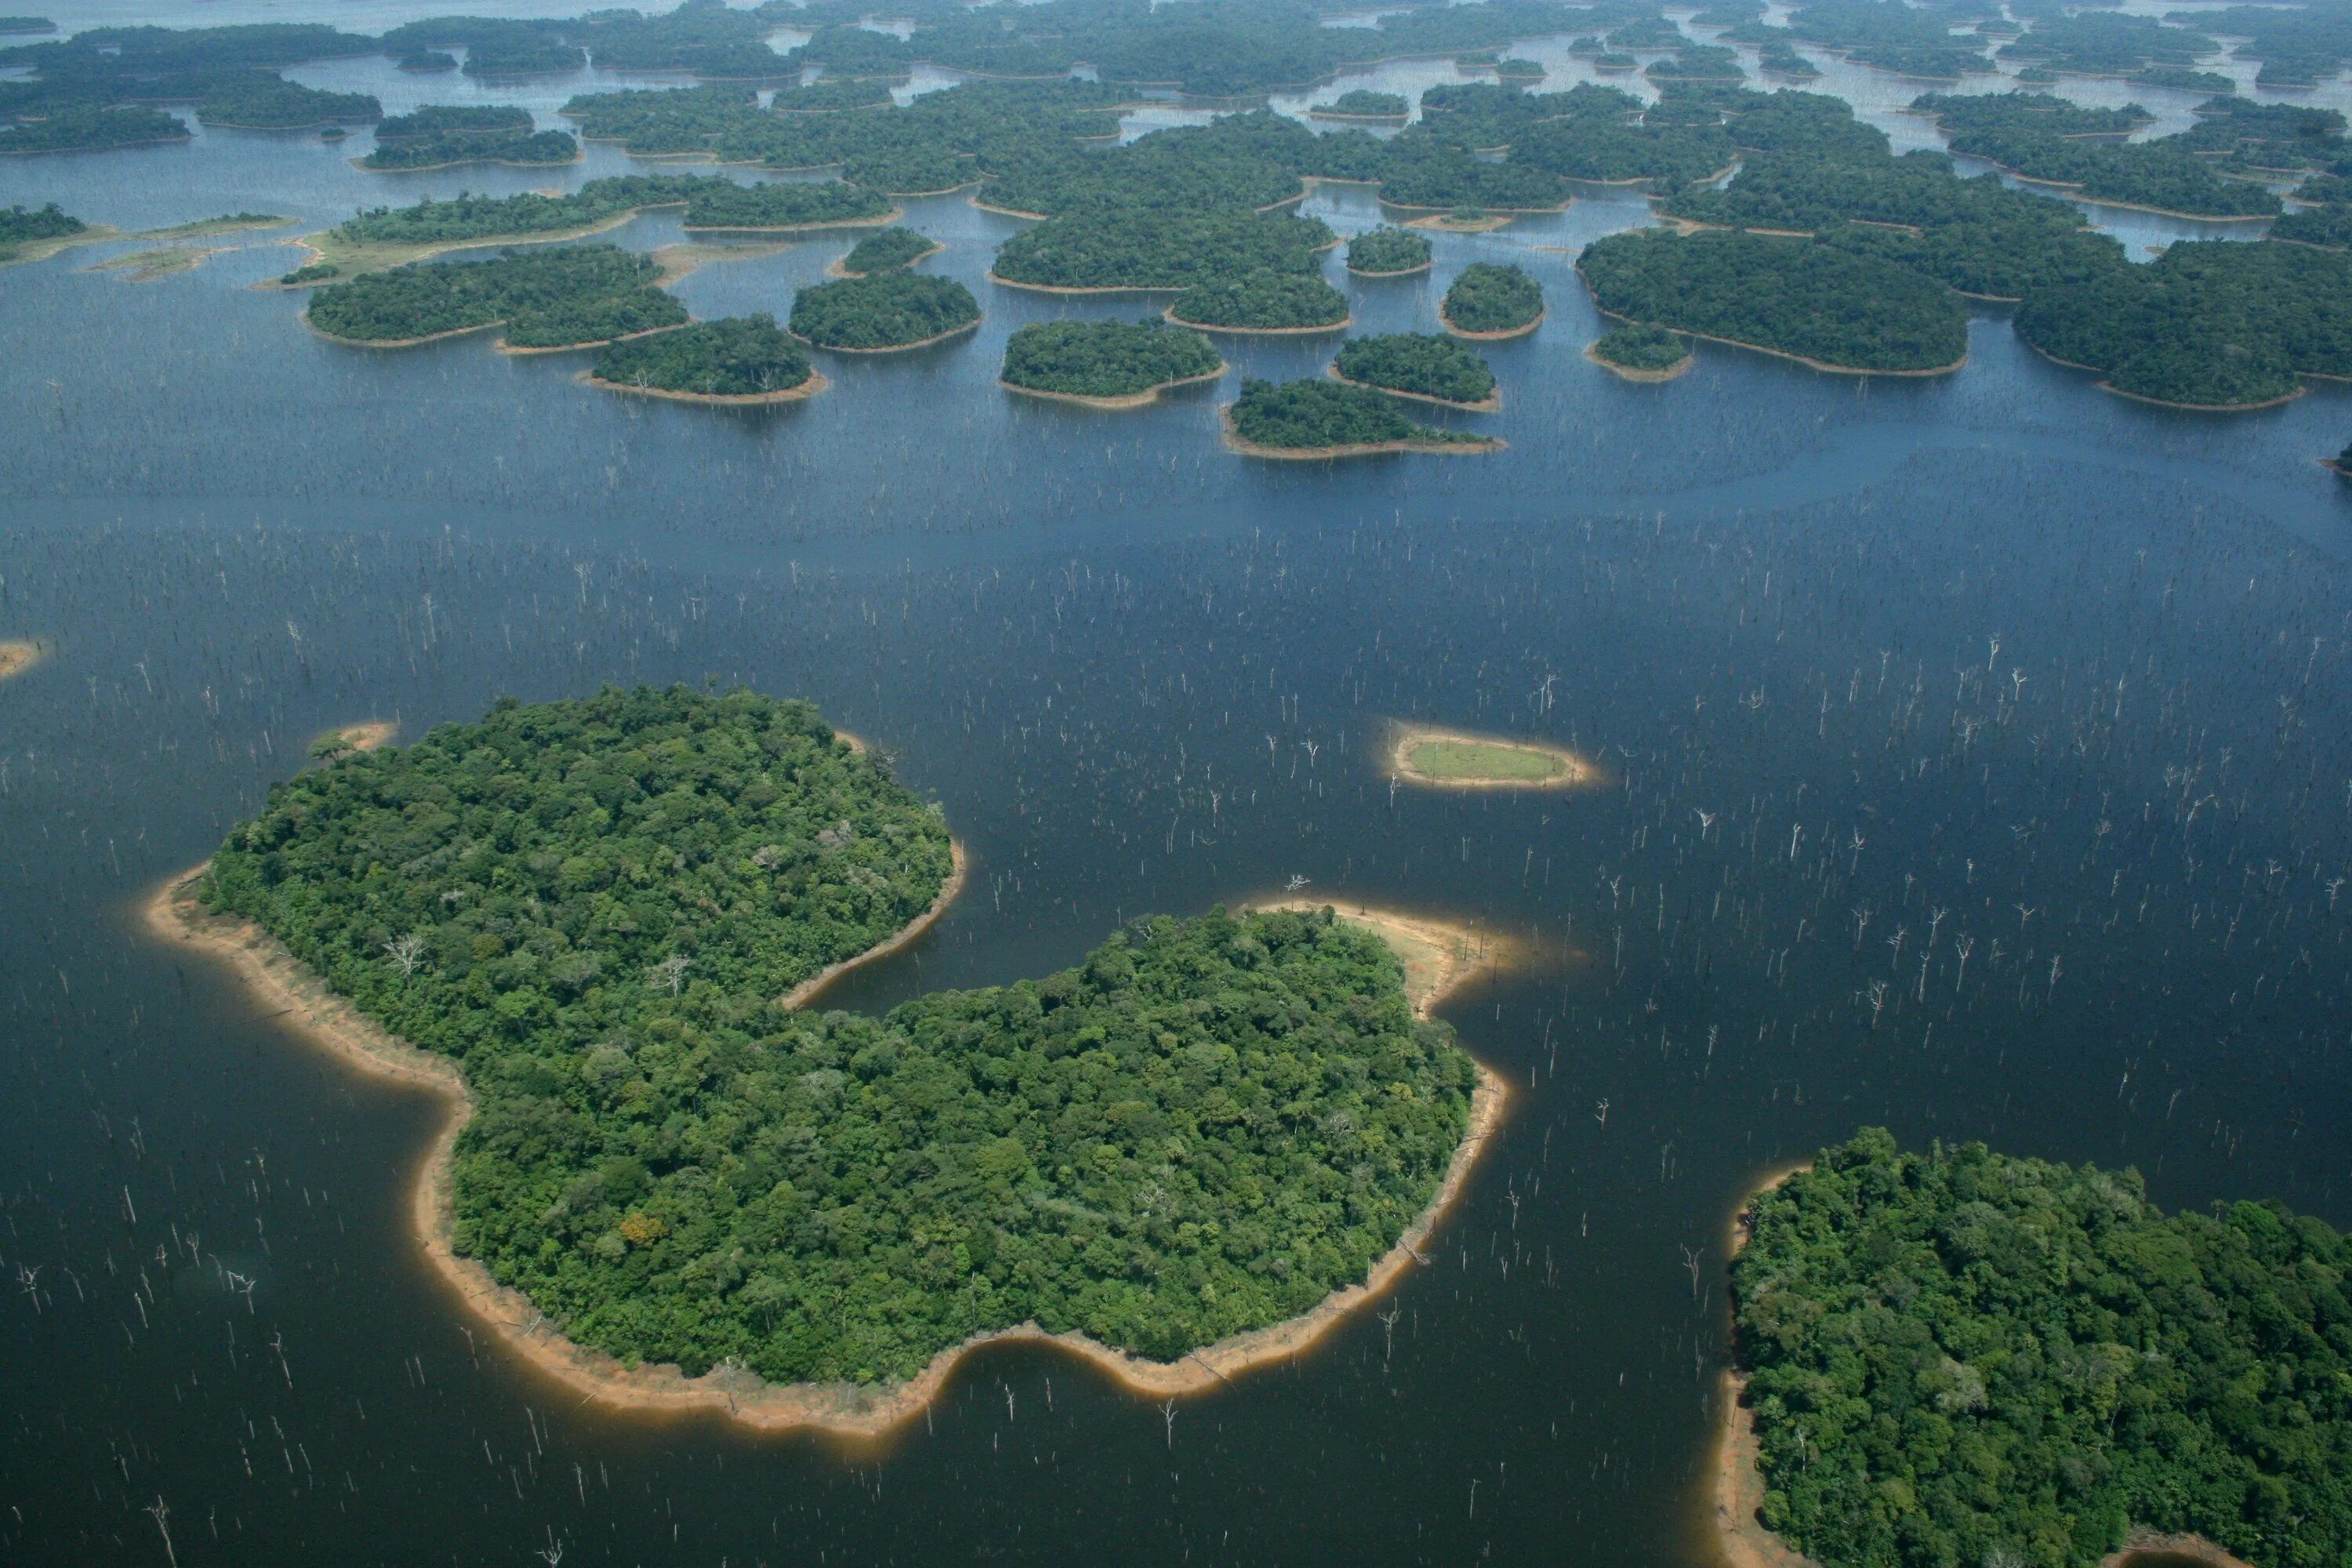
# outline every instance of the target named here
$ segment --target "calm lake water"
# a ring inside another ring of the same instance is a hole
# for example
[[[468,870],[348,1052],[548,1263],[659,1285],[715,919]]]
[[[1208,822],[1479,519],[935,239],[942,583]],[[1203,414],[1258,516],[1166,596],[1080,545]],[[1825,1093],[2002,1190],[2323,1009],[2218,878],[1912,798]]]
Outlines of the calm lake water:
[[[2352,499],[2315,460],[2352,438],[2346,388],[2225,419],[2131,405],[2025,351],[1998,310],[1976,312],[1966,370],[1924,382],[1839,378],[1712,346],[1671,385],[1623,385],[1580,357],[1601,327],[1570,267],[1577,247],[1647,217],[1638,197],[1595,192],[1559,216],[1439,241],[1434,278],[1348,287],[1362,331],[1430,330],[1447,279],[1475,258],[1527,266],[1551,302],[1538,334],[1487,351],[1504,386],[1500,456],[1265,466],[1219,447],[1213,387],[1118,416],[1014,400],[992,384],[1004,336],[1025,321],[1139,312],[993,289],[981,274],[1013,223],[947,197],[908,206],[989,312],[977,338],[902,362],[828,360],[835,389],[803,406],[720,412],[605,396],[572,384],[581,357],[504,358],[478,339],[373,354],[310,335],[296,295],[250,290],[296,255],[247,235],[191,273],[142,285],[86,269],[108,247],[0,273],[0,636],[53,639],[53,657],[0,689],[0,1319],[11,1356],[0,1438],[0,1560],[163,1563],[158,1500],[181,1563],[1712,1563],[1706,1473],[1725,1351],[1727,1221],[1758,1175],[1867,1123],[2054,1158],[2137,1164],[2167,1206],[2261,1194],[2352,1224],[2345,878],[2352,873]],[[161,877],[196,862],[331,724],[394,716],[411,735],[509,693],[548,699],[613,681],[733,681],[802,696],[895,752],[974,851],[973,884],[934,935],[835,994],[853,1008],[1068,964],[1124,917],[1309,886],[1474,921],[1531,955],[1449,1006],[1465,1042],[1521,1091],[1425,1270],[1307,1355],[1165,1412],[1034,1348],[972,1357],[929,1418],[878,1450],[586,1408],[501,1355],[419,1262],[404,1192],[436,1112],[316,1056],[215,969],[146,941],[134,910]],[[310,136],[208,132],[189,147],[6,161],[0,195],[134,227],[254,207],[320,224],[422,194],[566,184],[630,165],[604,147],[576,169],[371,176]],[[1395,717],[1561,740],[1601,761],[1608,785],[1573,797],[1391,790],[1378,740]],[[699,271],[677,289],[698,315],[775,310],[851,243],[845,235]],[[299,73],[407,104],[483,97],[552,110],[578,81],[494,89],[353,61]],[[1319,374],[1329,342],[1222,340],[1241,374]],[[425,8],[215,5],[205,21],[318,16],[372,30]],[[1324,189],[1307,208],[1350,232],[1378,218],[1364,192]],[[1914,86],[1846,71],[1883,124]],[[1426,63],[1353,76],[1329,89],[1452,79]],[[614,233],[638,248],[677,238],[672,214]]]

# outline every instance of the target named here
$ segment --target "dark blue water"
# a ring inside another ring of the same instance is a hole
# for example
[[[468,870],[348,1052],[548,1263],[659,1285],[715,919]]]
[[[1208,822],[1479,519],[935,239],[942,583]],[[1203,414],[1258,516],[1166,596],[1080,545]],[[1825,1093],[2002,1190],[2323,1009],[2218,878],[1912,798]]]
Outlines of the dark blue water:
[[[1533,339],[1494,347],[1507,453],[1322,467],[1245,463],[1216,444],[1217,387],[1118,416],[1013,400],[992,385],[1003,337],[1024,321],[1136,310],[992,290],[980,275],[1011,223],[945,198],[910,211],[989,310],[978,339],[906,361],[827,363],[835,389],[803,406],[714,413],[578,388],[575,358],[507,359],[476,340],[370,355],[311,337],[294,295],[248,290],[295,254],[254,247],[146,286],[82,270],[102,249],[0,272],[0,636],[53,639],[49,661],[0,689],[0,1323],[13,1354],[0,1422],[0,1560],[161,1563],[158,1500],[181,1563],[761,1563],[1712,1562],[1704,1485],[1724,1343],[1725,1222],[1757,1173],[1863,1124],[2140,1168],[2166,1205],[2261,1194],[2352,1224],[2346,999],[2352,510],[2316,458],[2352,437],[2352,398],[2328,386],[2273,412],[2212,419],[2129,405],[2025,352],[1997,311],[1978,316],[1966,370],[1932,382],[1854,381],[1713,347],[1675,384],[1625,386],[1580,357],[1599,329],[1568,264],[1584,239],[1644,219],[1639,200],[1605,195],[1488,237],[1441,237],[1435,279],[1349,289],[1364,331],[1427,327],[1451,272],[1477,258],[1517,259],[1543,279],[1552,315]],[[1465,1043],[1522,1091],[1425,1270],[1311,1353],[1164,1413],[1034,1349],[973,1357],[929,1417],[880,1449],[586,1408],[500,1355],[418,1261],[404,1185],[436,1114],[316,1056],[210,967],[156,948],[134,922],[142,891],[200,858],[326,726],[380,716],[428,725],[610,680],[719,681],[805,696],[893,752],[974,850],[973,883],[933,936],[835,994],[854,1007],[1067,964],[1127,915],[1198,910],[1307,876],[1314,889],[1474,920],[1522,939],[1535,959],[1449,1007]],[[192,145],[0,167],[0,201],[47,199],[127,227],[256,206],[325,223],[398,193],[546,184],[542,171],[371,177],[310,139],[212,133]],[[1599,756],[1610,786],[1573,797],[1392,794],[1375,752],[1393,717],[1549,737]],[[786,307],[851,237],[701,270],[679,288],[698,315]],[[1318,374],[1328,344],[1233,341],[1247,374]],[[1323,192],[1309,208],[1349,230],[1375,218],[1361,194]],[[677,237],[660,216],[615,233],[635,247]],[[566,183],[625,164],[599,150]]]

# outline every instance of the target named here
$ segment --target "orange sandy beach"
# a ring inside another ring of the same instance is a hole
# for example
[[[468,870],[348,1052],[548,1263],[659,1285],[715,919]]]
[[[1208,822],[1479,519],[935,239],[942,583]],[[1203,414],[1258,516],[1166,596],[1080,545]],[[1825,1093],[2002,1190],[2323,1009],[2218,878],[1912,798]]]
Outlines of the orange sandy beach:
[[[43,658],[45,648],[38,641],[27,640],[0,640],[0,680],[4,680],[29,670]]]
[[[1051,1336],[1032,1323],[979,1336],[941,1352],[917,1376],[901,1384],[768,1384],[748,1372],[724,1366],[690,1379],[674,1365],[629,1366],[567,1339],[520,1293],[499,1286],[478,1262],[457,1256],[451,1246],[454,1142],[472,1114],[473,1100],[456,1066],[394,1037],[329,988],[260,926],[207,910],[194,895],[203,866],[165,881],[147,900],[142,913],[152,933],[181,949],[200,952],[226,963],[270,1016],[281,1014],[308,1039],[371,1076],[434,1090],[446,1103],[446,1115],[414,1179],[411,1218],[427,1260],[467,1308],[523,1361],[587,1401],[638,1411],[719,1413],[762,1431],[814,1430],[846,1439],[878,1439],[917,1415],[941,1391],[964,1353],[999,1341],[1050,1342],[1077,1355],[1132,1391],[1162,1399],[1206,1392],[1256,1366],[1286,1359],[1313,1345],[1353,1310],[1377,1298],[1401,1277],[1459,1194],[1504,1110],[1508,1091],[1499,1077],[1482,1066],[1466,1132],[1432,1203],[1362,1282],[1338,1291],[1298,1318],[1203,1347],[1174,1363],[1126,1355],[1075,1332]],[[1398,946],[1416,1006],[1424,1015],[1478,966],[1470,945],[1442,924],[1371,911],[1349,914]],[[896,938],[796,987],[787,1001],[801,1005],[837,974],[902,946],[940,917],[962,884],[966,858],[957,846],[954,872],[927,912]]]

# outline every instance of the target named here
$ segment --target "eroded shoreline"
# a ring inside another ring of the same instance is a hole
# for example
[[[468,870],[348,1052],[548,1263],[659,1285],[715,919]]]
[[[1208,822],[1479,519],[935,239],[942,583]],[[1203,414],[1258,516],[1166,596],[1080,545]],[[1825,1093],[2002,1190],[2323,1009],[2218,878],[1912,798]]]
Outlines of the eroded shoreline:
[[[445,1105],[442,1121],[411,1181],[410,1209],[414,1234],[434,1270],[520,1359],[587,1401],[635,1411],[721,1414],[763,1432],[811,1430],[851,1441],[879,1439],[922,1411],[943,1388],[963,1355],[1000,1341],[1049,1342],[1090,1363],[1129,1391],[1164,1399],[1207,1392],[1251,1368],[1288,1358],[1318,1342],[1341,1321],[1395,1284],[1460,1194],[1508,1102],[1507,1086],[1482,1063],[1466,1130],[1431,1202],[1361,1282],[1337,1290],[1299,1317],[1203,1346],[1171,1363],[1158,1363],[1114,1350],[1075,1331],[1050,1335],[1032,1322],[979,1335],[940,1352],[913,1378],[898,1384],[765,1384],[750,1373],[723,1366],[690,1379],[673,1364],[632,1366],[567,1339],[520,1292],[499,1285],[481,1264],[453,1250],[454,1149],[476,1103],[456,1064],[399,1040],[338,994],[256,922],[207,910],[194,894],[209,862],[168,879],[144,901],[141,914],[151,933],[177,948],[196,950],[223,961],[271,1016],[367,1075],[434,1091]],[[1407,967],[1409,995],[1423,1016],[1500,950],[1442,922],[1367,910],[1340,914],[1388,940]],[[896,937],[821,973],[787,995],[786,1005],[803,1005],[841,973],[902,947],[934,923],[963,885],[966,859],[952,839],[955,868],[928,911]],[[1258,907],[1323,908],[1318,900]]]

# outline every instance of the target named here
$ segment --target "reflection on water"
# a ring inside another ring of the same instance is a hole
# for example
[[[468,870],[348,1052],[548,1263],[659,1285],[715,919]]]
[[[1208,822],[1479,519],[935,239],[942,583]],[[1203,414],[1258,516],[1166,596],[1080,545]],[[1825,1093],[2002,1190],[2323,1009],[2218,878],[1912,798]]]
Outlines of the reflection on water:
[[[1647,217],[1622,191],[1481,237],[1440,237],[1433,279],[1347,286],[1365,331],[1427,330],[1452,273],[1484,258],[1528,266],[1551,298],[1542,331],[1486,351],[1504,384],[1506,453],[1475,461],[1253,466],[1216,446],[1215,388],[1118,417],[1008,397],[992,384],[1004,336],[1025,321],[1140,311],[993,289],[981,274],[1012,222],[943,198],[909,208],[989,310],[975,342],[899,363],[828,363],[836,389],[794,409],[728,414],[598,396],[572,384],[575,359],[514,360],[463,340],[399,355],[348,353],[301,330],[299,296],[248,290],[293,255],[254,236],[193,273],[141,285],[80,270],[101,247],[0,277],[0,637],[42,635],[57,651],[0,698],[0,1326],[16,1352],[0,1438],[0,1559],[148,1561],[163,1499],[182,1562],[614,1562],[1456,1563],[1590,1557],[1660,1567],[1712,1561],[1700,1491],[1723,1342],[1724,1218],[1757,1173],[1868,1122],[2057,1158],[2138,1163],[2165,1205],[2261,1193],[2347,1223],[2346,997],[2347,528],[2344,489],[2312,461],[2352,436],[2343,389],[2229,420],[2130,405],[2024,351],[1998,310],[1977,313],[1964,372],[1896,384],[1823,375],[1708,345],[1680,382],[1631,387],[1580,359],[1599,327],[1570,266],[1581,243]],[[1168,1415],[1034,1348],[974,1357],[929,1418],[879,1452],[601,1414],[509,1363],[416,1260],[404,1182],[439,1113],[312,1055],[218,973],[136,935],[134,897],[203,855],[327,726],[381,714],[405,731],[612,680],[714,680],[812,697],[937,795],[976,858],[970,890],[930,938],[835,994],[850,1008],[1059,967],[1137,912],[1196,910],[1298,874],[1332,897],[1446,911],[1556,958],[1465,994],[1447,1016],[1517,1089],[1511,1119],[1396,1311]],[[520,189],[628,167],[606,147],[578,169],[372,177],[307,139],[205,133],[195,146],[0,167],[0,201],[58,199],[125,227],[249,207],[326,222],[401,193]],[[1571,797],[1391,791],[1379,741],[1391,717],[1555,740],[1601,762],[1612,785]],[[678,289],[698,315],[777,310],[852,242],[842,235],[696,272]],[[1329,345],[1237,339],[1223,346],[1245,374],[1319,374]],[[1362,190],[1326,186],[1307,209],[1350,231],[1380,221]],[[467,83],[415,84],[360,61],[324,73],[441,100]],[[615,231],[635,247],[677,238],[675,214]],[[574,83],[498,94],[550,110]],[[383,26],[389,7],[335,8],[346,26]]]

